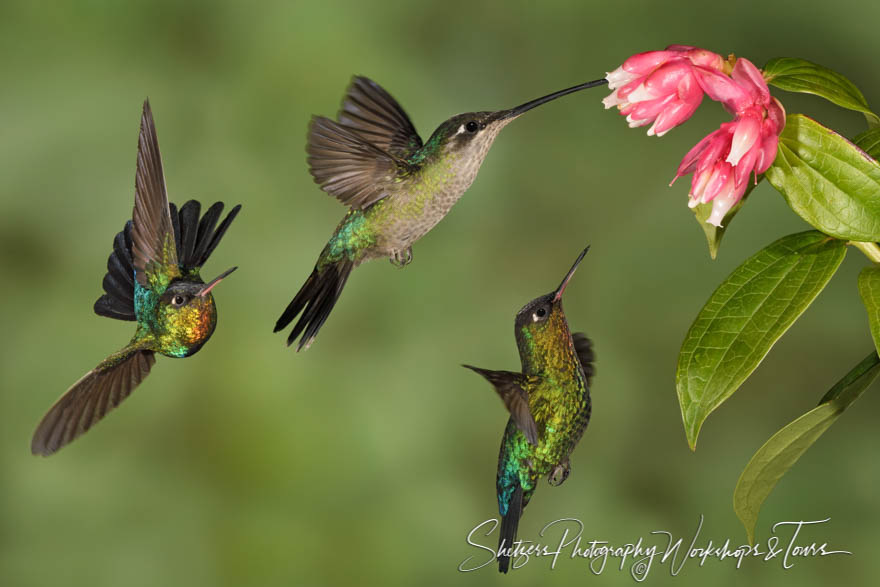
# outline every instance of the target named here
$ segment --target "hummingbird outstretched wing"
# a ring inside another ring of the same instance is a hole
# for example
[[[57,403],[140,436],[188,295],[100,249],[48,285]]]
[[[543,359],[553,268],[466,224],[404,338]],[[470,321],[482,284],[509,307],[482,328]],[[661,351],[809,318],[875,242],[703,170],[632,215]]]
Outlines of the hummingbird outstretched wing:
[[[494,371],[480,368],[465,364],[463,366],[481,375],[491,383],[507,408],[518,429],[522,432],[531,444],[537,446],[538,442],[537,425],[529,409],[528,394],[524,387],[524,376],[520,373],[505,371]]]
[[[49,410],[39,424],[33,436],[31,449],[33,454],[47,456],[52,454],[88,430],[127,397],[148,374],[155,361],[154,352],[129,346],[109,357],[75,383]]]
[[[364,76],[355,76],[348,88],[336,121],[320,116],[313,117],[309,128],[307,149],[310,172],[320,187],[350,207],[365,208],[388,195],[386,187],[400,175],[411,171],[415,168],[406,160],[422,147],[422,141],[405,111],[392,96],[376,83]]]
[[[403,160],[396,158],[372,144],[355,132],[325,117],[314,116],[310,122],[307,149],[310,173],[323,190],[337,198],[340,202],[354,208],[365,208],[388,195],[387,186],[391,184],[397,176],[412,167]]]
[[[354,76],[349,86],[337,117],[340,125],[356,133],[373,145],[397,158],[406,159],[422,146],[422,141],[409,117],[396,100],[377,83],[364,76]]]
[[[180,276],[173,228],[155,127],[149,101],[145,99],[139,136],[135,190],[135,202],[132,218],[132,248],[135,277],[143,287],[164,288],[172,278]]]

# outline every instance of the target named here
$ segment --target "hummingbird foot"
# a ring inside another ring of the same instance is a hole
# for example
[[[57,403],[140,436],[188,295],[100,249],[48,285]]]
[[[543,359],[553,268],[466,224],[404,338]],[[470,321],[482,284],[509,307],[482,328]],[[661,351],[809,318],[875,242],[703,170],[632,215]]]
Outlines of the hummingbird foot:
[[[391,264],[398,268],[402,268],[412,262],[413,258],[412,247],[408,247],[405,251],[395,251],[392,255],[390,259]]]
[[[568,477],[570,473],[570,464],[569,459],[565,459],[563,462],[555,466],[548,477],[548,481],[550,485],[555,487],[561,485]]]

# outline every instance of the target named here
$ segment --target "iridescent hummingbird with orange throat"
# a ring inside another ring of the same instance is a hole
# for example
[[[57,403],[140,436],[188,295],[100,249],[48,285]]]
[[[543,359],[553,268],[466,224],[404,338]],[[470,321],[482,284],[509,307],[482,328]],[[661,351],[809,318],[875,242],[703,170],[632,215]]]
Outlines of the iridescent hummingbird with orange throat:
[[[218,319],[213,290],[235,267],[225,271],[207,283],[201,279],[200,270],[222,238],[241,207],[236,205],[218,225],[224,205],[217,201],[200,218],[201,206],[196,200],[187,201],[179,210],[168,201],[155,127],[149,102],[145,100],[140,127],[135,187],[135,199],[132,217],[114,239],[103,282],[104,293],[93,305],[98,315],[137,323],[135,334],[128,344],[105,359],[73,385],[47,412],[34,433],[31,447],[34,454],[48,456],[83,434],[128,396],[150,372],[156,353],[179,358],[197,353],[213,334]]]

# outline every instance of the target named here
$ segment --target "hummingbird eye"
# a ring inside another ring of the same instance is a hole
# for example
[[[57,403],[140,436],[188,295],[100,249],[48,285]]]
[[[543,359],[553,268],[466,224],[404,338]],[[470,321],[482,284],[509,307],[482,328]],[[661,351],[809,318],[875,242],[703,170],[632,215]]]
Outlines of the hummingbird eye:
[[[480,125],[475,121],[469,121],[466,125],[465,127],[468,132],[473,133],[474,133],[479,129]]]
[[[535,311],[532,316],[533,322],[541,321],[545,319],[547,315],[547,308],[542,306]]]
[[[172,299],[172,305],[176,307],[180,307],[183,306],[186,301],[186,299],[183,295],[177,294],[179,295],[175,295]]]

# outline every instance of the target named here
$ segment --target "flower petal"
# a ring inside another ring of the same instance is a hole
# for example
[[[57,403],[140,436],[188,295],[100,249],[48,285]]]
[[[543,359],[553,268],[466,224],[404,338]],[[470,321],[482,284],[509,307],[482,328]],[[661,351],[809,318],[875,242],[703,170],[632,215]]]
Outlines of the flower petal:
[[[761,72],[752,62],[745,58],[739,58],[736,63],[731,73],[731,78],[750,93],[754,101],[764,106],[768,104],[770,100],[770,95],[768,87]]]
[[[774,134],[766,137],[762,140],[760,153],[756,159],[755,166],[755,172],[759,174],[765,172],[773,162],[777,154],[778,144],[778,135]]]
[[[607,109],[626,103],[626,100],[619,97],[617,88],[612,93],[605,97],[602,102],[606,110]]]
[[[640,75],[624,70],[622,66],[611,72],[607,72],[605,79],[608,81],[609,88],[614,89],[626,84],[640,76]]]
[[[626,71],[641,76],[649,73],[659,66],[665,63],[671,59],[682,58],[679,51],[662,51],[650,51],[637,54],[630,57],[623,62],[621,68]]]
[[[661,96],[661,94],[652,91],[647,88],[643,82],[625,96],[628,101],[633,103],[655,99]]]
[[[732,167],[728,164],[720,161],[714,168],[702,194],[702,202],[707,202],[712,200],[718,196],[728,185],[733,185],[733,178]]]
[[[677,92],[680,84],[687,78],[693,78],[693,70],[691,65],[685,60],[677,60],[672,62],[665,64],[657,69],[645,78],[644,83],[645,88],[652,94],[656,96]]]
[[[692,179],[692,184],[689,196],[692,202],[691,207],[693,207],[700,203],[701,203],[703,194],[706,186],[712,175],[711,170],[707,170],[701,173],[696,173]]]
[[[745,182],[739,187],[735,187],[732,176],[729,181],[719,193],[713,201],[713,207],[707,222],[721,228],[721,223],[731,208],[737,204],[741,199],[745,191]]]
[[[729,77],[719,72],[695,65],[694,70],[697,80],[702,88],[711,99],[722,103],[735,114],[754,103],[749,92]]]
[[[705,137],[699,142],[685,155],[680,163],[676,176],[682,176],[693,171],[699,158],[716,136],[719,131],[716,131]]]
[[[721,55],[704,49],[696,48],[692,48],[687,54],[688,59],[695,65],[718,71],[721,71],[724,63],[724,60]]]
[[[726,159],[727,162],[733,165],[737,165],[742,157],[749,151],[759,138],[761,134],[761,123],[759,117],[758,119],[750,113],[750,115],[738,118],[736,122],[736,127],[732,137],[730,151]]]
[[[723,160],[729,152],[734,123],[723,123],[720,128],[712,133],[713,139],[701,154],[697,164],[698,171],[712,167],[719,161]]]
[[[776,126],[775,132],[777,134],[781,133],[785,126],[786,114],[784,107],[776,98],[772,97],[767,107],[767,119],[773,121]]]
[[[671,94],[664,97],[637,103],[635,108],[630,113],[632,118],[636,119],[653,121],[665,109],[675,102],[675,95]]]
[[[746,181],[750,175],[754,170],[757,159],[762,156],[762,151],[760,141],[756,141],[752,148],[747,151],[735,166],[734,173],[735,184],[738,186]]]
[[[662,136],[667,132],[676,126],[682,123],[692,116],[700,102],[692,103],[679,101],[675,101],[659,113],[652,127],[646,132],[649,136],[653,135]]]

